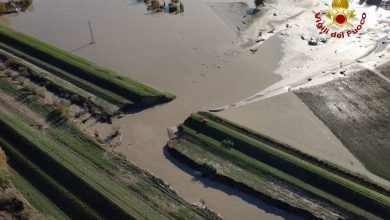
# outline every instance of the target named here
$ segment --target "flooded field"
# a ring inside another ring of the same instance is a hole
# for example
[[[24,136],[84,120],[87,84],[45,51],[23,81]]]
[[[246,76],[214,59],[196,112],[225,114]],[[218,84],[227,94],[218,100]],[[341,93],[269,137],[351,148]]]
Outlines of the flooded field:
[[[169,156],[164,149],[167,139],[167,128],[181,123],[193,112],[229,104],[249,96],[279,81],[281,77],[273,73],[283,56],[280,46],[283,42],[276,34],[260,45],[255,54],[249,52],[232,55],[225,53],[236,46],[237,33],[213,11],[207,2],[195,0],[184,0],[185,13],[174,15],[163,13],[149,13],[142,2],[130,0],[67,0],[36,0],[31,8],[23,14],[0,17],[0,23],[4,24],[110,68],[157,89],[175,94],[178,98],[170,103],[113,120],[114,125],[121,125],[123,137],[122,145],[116,149],[139,166],[148,170],[172,185],[188,202],[193,203],[203,199],[207,206],[219,213],[226,219],[297,219],[299,218],[268,205],[236,190],[205,179]],[[316,154],[313,146],[326,143],[329,148],[337,149],[330,156],[343,152],[340,156],[343,161],[350,161],[361,169],[359,162],[347,151],[337,139],[293,93],[271,101],[254,106],[252,110],[238,109],[220,113],[228,118],[260,130],[269,135],[297,145],[305,146],[308,152]],[[112,125],[94,123],[90,123],[87,129],[92,132],[96,129],[103,135],[111,131]],[[90,45],[90,36],[88,21],[90,21],[96,44]]]

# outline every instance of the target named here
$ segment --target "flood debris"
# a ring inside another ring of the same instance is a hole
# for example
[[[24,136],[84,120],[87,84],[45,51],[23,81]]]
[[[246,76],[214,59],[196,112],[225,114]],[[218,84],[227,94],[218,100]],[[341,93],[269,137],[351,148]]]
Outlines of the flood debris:
[[[3,1],[5,0],[0,0],[0,15],[13,13],[17,13],[25,11],[32,3],[32,0],[11,0]]]
[[[259,7],[261,7],[264,3],[264,1],[262,0],[254,0],[255,7],[252,12],[251,14],[254,14],[258,12],[259,11]]]
[[[308,41],[308,44],[311,46],[317,46],[318,44],[318,42],[313,40],[309,40],[311,41]]]
[[[360,4],[366,3],[368,5],[374,5],[380,7],[382,7],[386,9],[390,10],[390,1],[388,0],[360,0],[359,3]]]
[[[275,28],[270,29],[272,30],[267,31],[267,33],[274,33],[275,29]]]
[[[147,10],[157,12],[163,11],[164,9],[165,1],[162,5],[159,0],[145,0],[144,2],[147,6]]]
[[[164,12],[174,14],[183,13],[184,11],[184,7],[183,3],[179,0],[171,0],[168,4],[164,1],[166,0],[144,0],[145,5],[147,6],[147,10],[153,12]]]
[[[180,135],[180,131],[179,131],[178,127],[171,127],[167,129],[167,133],[169,138],[169,140],[174,140],[178,139]]]

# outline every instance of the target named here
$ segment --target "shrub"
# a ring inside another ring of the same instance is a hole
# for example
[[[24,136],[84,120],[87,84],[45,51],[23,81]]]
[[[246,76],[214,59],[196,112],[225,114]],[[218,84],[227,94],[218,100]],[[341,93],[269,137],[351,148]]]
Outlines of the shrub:
[[[69,101],[65,100],[62,100],[60,101],[56,104],[57,110],[63,118],[68,119],[70,118],[71,110],[71,105]]]
[[[42,87],[36,87],[34,91],[35,94],[42,98],[45,98],[46,97],[46,93],[47,91],[45,87],[41,86]]]

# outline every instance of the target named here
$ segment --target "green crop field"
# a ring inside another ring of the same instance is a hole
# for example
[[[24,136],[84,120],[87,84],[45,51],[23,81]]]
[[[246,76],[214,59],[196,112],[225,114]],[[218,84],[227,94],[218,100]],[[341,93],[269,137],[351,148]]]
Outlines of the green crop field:
[[[38,174],[30,179],[33,182],[45,183],[53,185],[50,191],[57,195],[68,196],[74,195],[74,197],[61,202],[61,205],[68,204],[74,204],[71,210],[81,210],[72,217],[80,217],[85,215],[94,218],[101,215],[106,217],[113,216],[117,216],[117,218],[141,217],[141,212],[151,217],[157,218],[158,214],[144,203],[141,198],[133,197],[125,197],[128,192],[124,188],[112,181],[110,177],[104,173],[99,171],[89,162],[70,151],[57,145],[52,141],[30,128],[24,123],[2,110],[0,110],[0,123],[6,132],[2,132],[2,143],[7,154],[11,159],[11,165],[14,160],[17,167],[30,168],[23,174]],[[98,213],[91,210],[103,211],[103,213]],[[88,206],[82,204],[88,202]],[[53,198],[60,198],[53,195]],[[87,209],[89,212],[82,212]],[[76,200],[79,196],[80,200]],[[71,203],[64,202],[71,201]]]
[[[308,193],[313,197],[321,199],[339,207],[354,215],[371,219],[375,217],[380,217],[384,218],[390,215],[390,199],[388,196],[366,187],[313,164],[254,139],[239,132],[214,121],[205,119],[204,115],[194,114],[187,119],[181,127],[183,131],[180,143],[172,148],[188,158],[202,166],[204,162],[201,158],[210,158],[206,163],[214,170],[221,175],[247,185],[251,188],[269,195],[261,188],[257,187],[253,182],[262,182],[266,184],[265,178],[270,177],[275,178],[292,185]],[[250,179],[245,178],[241,178],[239,173],[233,171],[227,166],[223,166],[224,161],[232,163],[244,170],[253,174]],[[192,148],[199,148],[196,152]]]
[[[12,180],[12,182],[15,186],[21,193],[29,202],[33,207],[37,208],[46,216],[50,216],[56,219],[61,220],[65,220],[72,219],[69,217],[49,199],[43,194],[38,190],[22,176],[18,173],[15,171],[13,171],[11,176]]]
[[[38,209],[49,215],[65,218],[86,218],[98,219],[102,218],[109,219],[113,218],[120,219],[218,219],[219,217],[207,210],[192,206],[179,197],[159,180],[115,154],[106,153],[97,143],[69,122],[49,126],[43,133],[30,126],[31,121],[22,115],[15,116],[0,108],[0,125],[7,131],[0,134],[0,145],[3,146],[10,160],[11,165],[18,175],[14,178],[17,184],[15,184]],[[43,118],[49,116],[53,109],[35,98],[23,100],[24,104]],[[0,79],[0,91],[10,95],[18,96],[21,91],[17,90],[14,85],[4,79]],[[38,196],[31,199],[30,194]]]

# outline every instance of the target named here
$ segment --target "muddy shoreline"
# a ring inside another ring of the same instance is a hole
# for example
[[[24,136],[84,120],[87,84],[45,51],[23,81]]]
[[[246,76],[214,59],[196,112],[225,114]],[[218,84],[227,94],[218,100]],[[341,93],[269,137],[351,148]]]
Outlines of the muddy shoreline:
[[[289,204],[272,197],[264,194],[243,183],[238,182],[227,176],[223,175],[213,172],[206,168],[202,165],[197,163],[193,160],[175,149],[173,142],[168,142],[166,147],[169,153],[178,161],[182,163],[187,165],[193,169],[201,172],[204,177],[216,182],[232,187],[245,193],[247,193],[264,202],[267,204],[274,206],[291,214],[297,215],[306,219],[323,219],[306,210],[295,207]],[[322,204],[333,208],[330,208],[337,213],[340,214],[348,219],[357,219],[358,217],[349,212],[345,210],[341,210],[334,207],[330,204]]]
[[[287,211],[292,214],[297,214],[305,218],[310,219],[320,219],[311,213],[305,210],[299,209],[296,208],[273,198],[253,189],[245,184],[237,182],[230,178],[226,176],[220,175],[216,173],[211,173],[205,170],[203,166],[199,164],[182,154],[178,151],[169,143],[166,147],[171,155],[179,161],[189,166],[194,169],[202,172],[202,175],[206,176],[212,180],[217,181],[222,183],[249,194],[253,195],[257,198],[267,203],[268,204]]]

